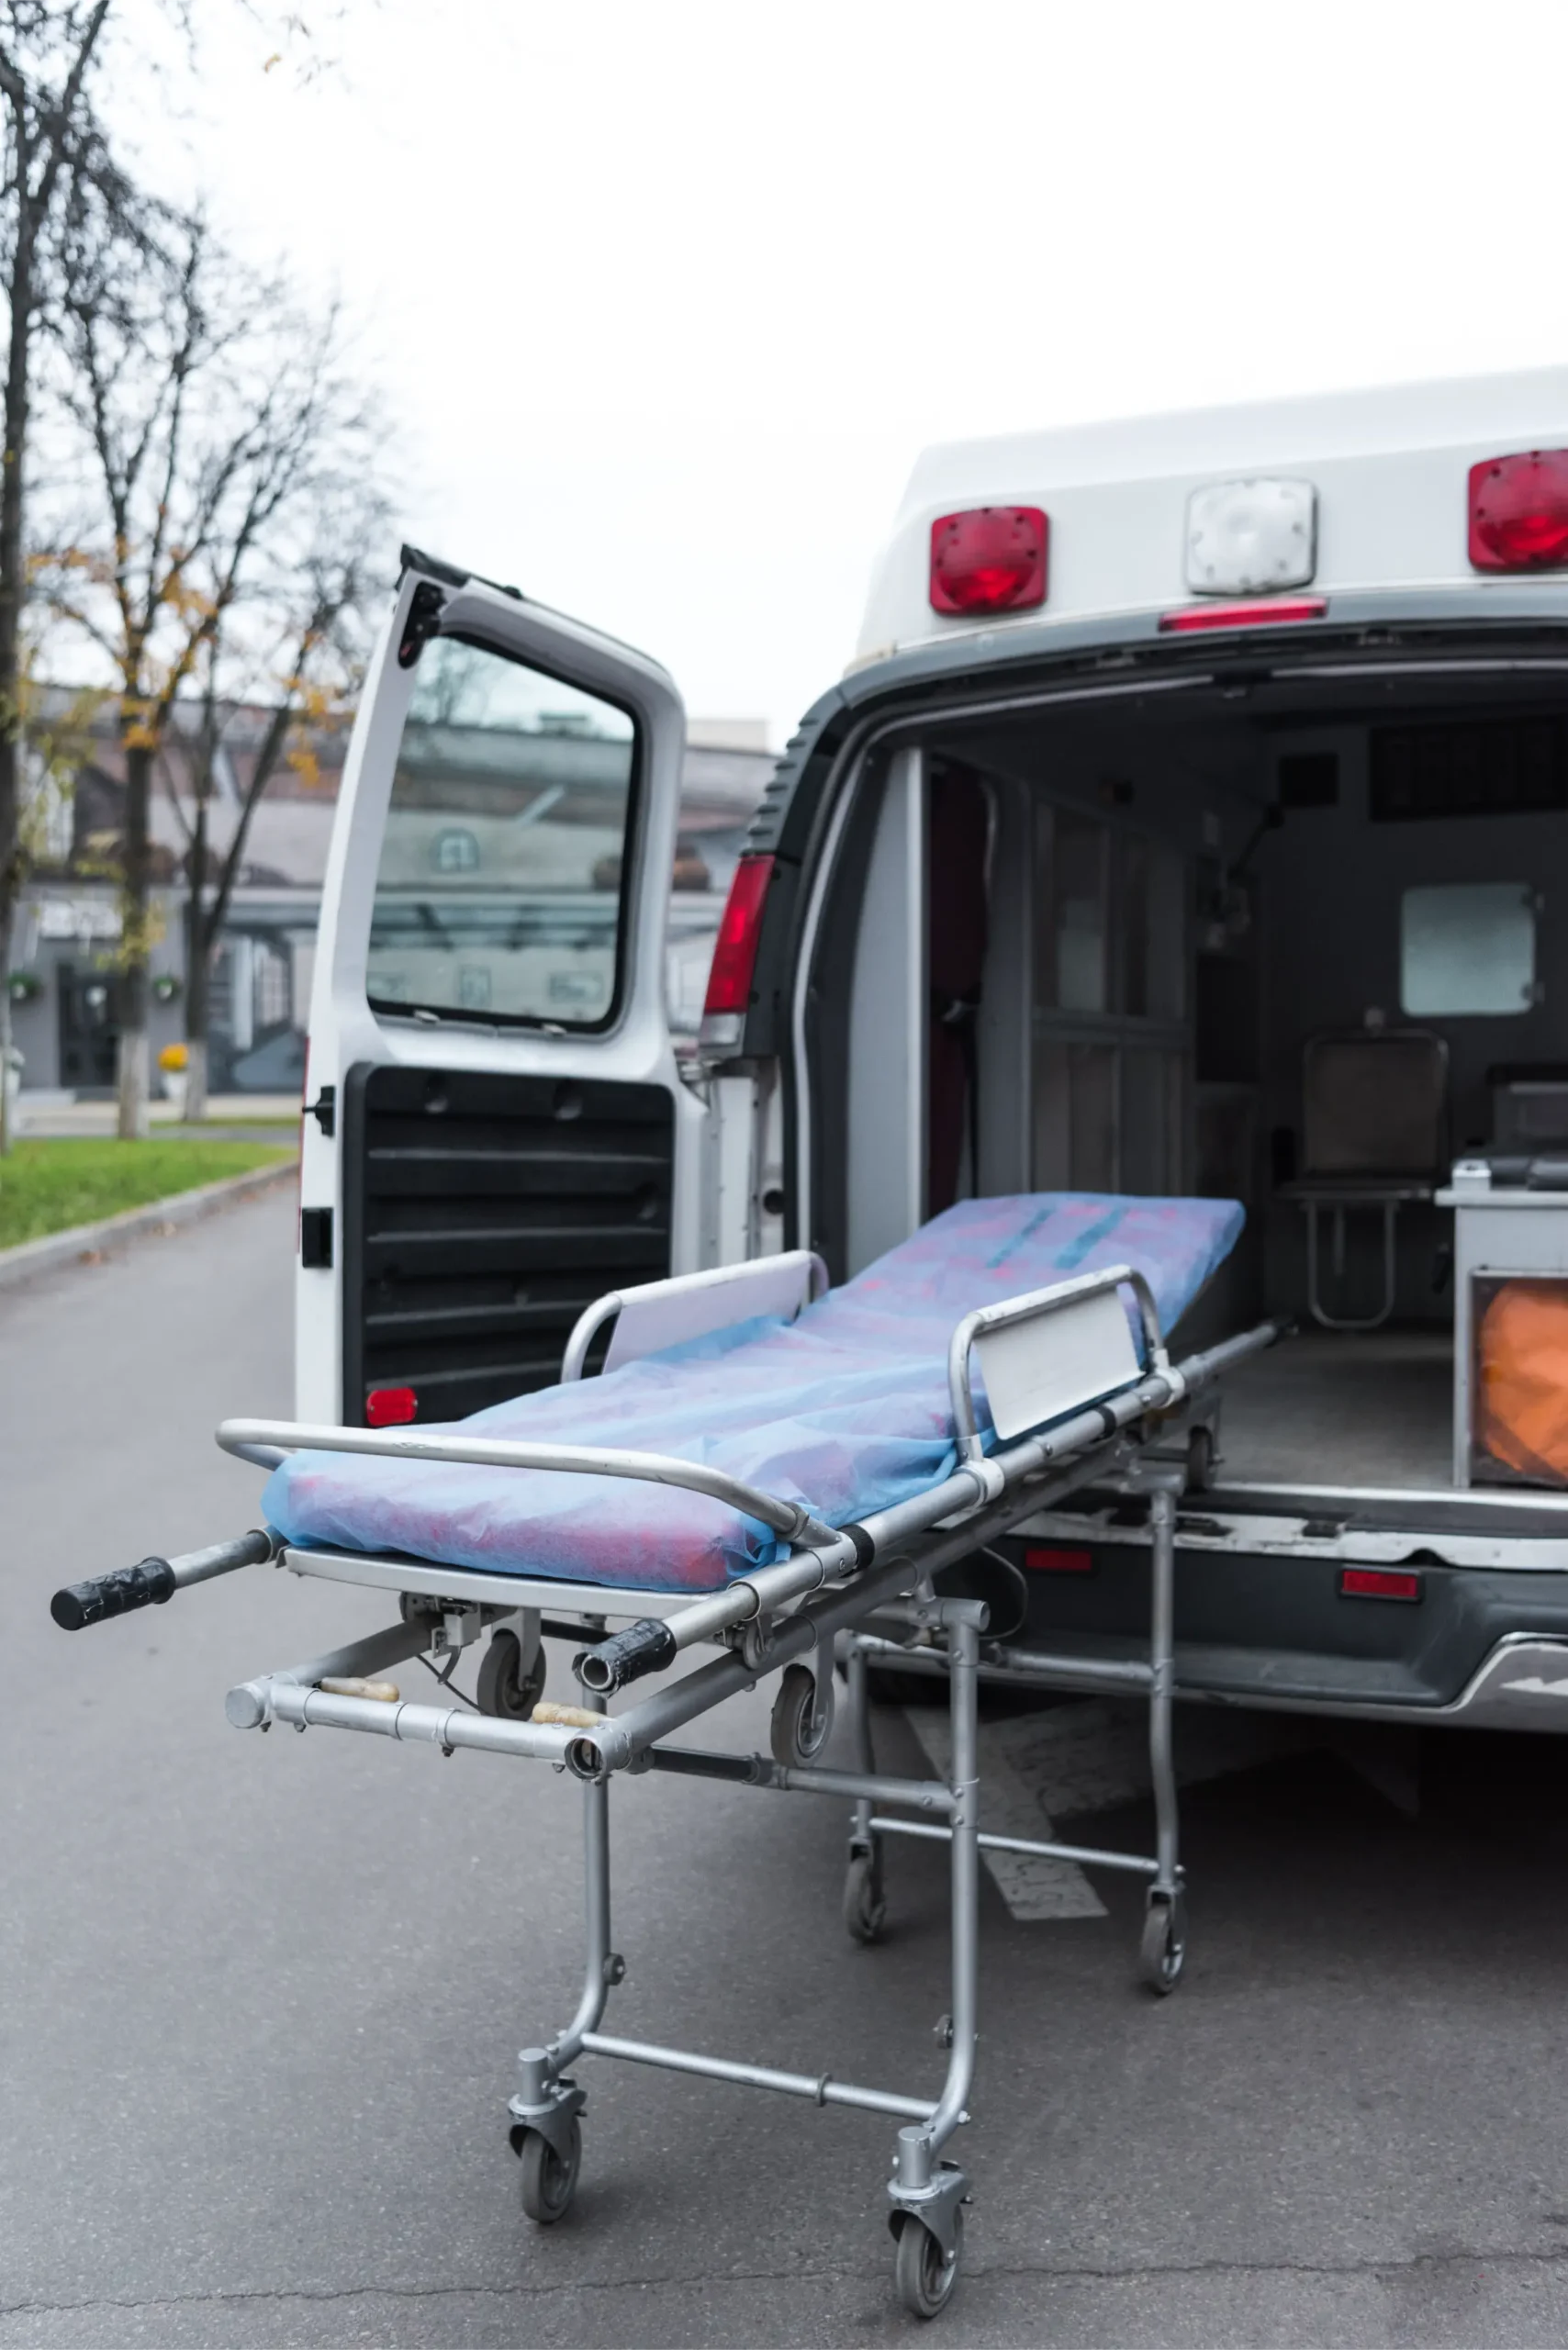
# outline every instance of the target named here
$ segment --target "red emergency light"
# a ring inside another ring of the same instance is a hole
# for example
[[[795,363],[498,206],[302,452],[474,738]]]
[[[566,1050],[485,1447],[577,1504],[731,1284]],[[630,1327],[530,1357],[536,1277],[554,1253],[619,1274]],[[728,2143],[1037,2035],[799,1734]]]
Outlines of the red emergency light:
[[[943,516],[932,524],[930,545],[929,601],[937,613],[964,617],[1025,610],[1042,605],[1047,596],[1048,519],[1038,508],[1005,506],[969,509]]]
[[[770,855],[743,855],[736,867],[720,924],[709,976],[703,1015],[744,1015],[749,1006],[764,907],[775,861]]]
[[[1234,629],[1248,626],[1290,624],[1319,619],[1327,612],[1327,599],[1319,597],[1272,598],[1229,603],[1207,603],[1182,608],[1160,615],[1158,625],[1160,633],[1176,633]]]
[[[1360,1567],[1347,1567],[1340,1572],[1339,1595],[1346,1597],[1418,1602],[1421,1596],[1422,1580],[1419,1572],[1408,1570],[1386,1570]]]
[[[365,1419],[368,1427],[375,1428],[410,1423],[416,1419],[418,1409],[417,1391],[408,1386],[375,1389],[368,1392],[365,1400]]]
[[[1546,450],[1500,456],[1471,467],[1469,475],[1468,549],[1471,565],[1478,571],[1517,573],[1568,567],[1568,450]]]

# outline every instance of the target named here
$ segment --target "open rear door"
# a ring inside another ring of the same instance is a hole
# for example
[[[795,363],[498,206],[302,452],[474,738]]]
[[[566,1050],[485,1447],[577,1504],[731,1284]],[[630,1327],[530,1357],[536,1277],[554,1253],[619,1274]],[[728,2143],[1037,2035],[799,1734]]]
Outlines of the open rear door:
[[[583,1306],[606,1290],[691,1269],[702,1108],[678,1081],[664,1002],[663,953],[685,730],[679,695],[659,666],[586,627],[408,549],[395,610],[369,674],[347,765],[327,873],[310,1023],[297,1319],[297,1406],[302,1416],[360,1423],[449,1419],[557,1379],[565,1339]]]

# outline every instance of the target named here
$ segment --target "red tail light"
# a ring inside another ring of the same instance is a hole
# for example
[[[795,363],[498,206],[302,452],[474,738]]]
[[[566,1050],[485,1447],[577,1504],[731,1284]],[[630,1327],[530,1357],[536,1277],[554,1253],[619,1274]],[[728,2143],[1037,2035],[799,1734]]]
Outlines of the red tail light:
[[[1339,1591],[1342,1596],[1417,1602],[1421,1596],[1422,1579],[1418,1572],[1406,1570],[1394,1571],[1347,1566],[1340,1573]]]
[[[1524,452],[1473,465],[1469,474],[1469,560],[1475,569],[1493,572],[1524,572],[1568,567],[1568,450]]]
[[[1223,604],[1207,603],[1187,607],[1160,615],[1158,626],[1160,632],[1187,632],[1259,625],[1296,623],[1322,618],[1327,610],[1327,599],[1315,597],[1276,598]]]
[[[704,1015],[742,1015],[748,1010],[764,907],[774,863],[771,855],[743,856],[737,866],[720,925],[708,981]]]
[[[418,1404],[416,1391],[409,1386],[370,1390],[365,1398],[365,1423],[372,1428],[411,1423],[417,1417]]]
[[[931,526],[929,601],[938,613],[964,616],[1024,610],[1039,606],[1046,600],[1048,535],[1048,517],[1039,509],[1028,507],[998,507],[967,510],[941,517]]]
[[[1093,1557],[1089,1549],[1028,1546],[1025,1549],[1024,1559],[1025,1569],[1034,1572],[1087,1573],[1092,1572]]]

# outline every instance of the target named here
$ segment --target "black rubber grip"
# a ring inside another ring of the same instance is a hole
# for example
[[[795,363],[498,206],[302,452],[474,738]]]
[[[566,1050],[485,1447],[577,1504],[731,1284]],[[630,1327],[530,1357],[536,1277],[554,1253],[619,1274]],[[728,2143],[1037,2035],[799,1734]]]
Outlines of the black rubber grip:
[[[50,1613],[58,1627],[73,1631],[146,1606],[167,1602],[177,1589],[173,1571],[167,1560],[150,1556],[135,1565],[57,1590],[50,1603]]]
[[[640,1620],[581,1654],[574,1662],[574,1669],[584,1686],[599,1694],[608,1694],[645,1674],[672,1664],[678,1653],[676,1639],[666,1622],[652,1617]]]

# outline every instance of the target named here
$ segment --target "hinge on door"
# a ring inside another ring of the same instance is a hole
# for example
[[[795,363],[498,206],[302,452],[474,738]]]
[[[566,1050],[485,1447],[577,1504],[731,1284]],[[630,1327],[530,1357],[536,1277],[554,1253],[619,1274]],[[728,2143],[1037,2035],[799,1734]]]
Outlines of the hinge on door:
[[[323,1137],[333,1137],[335,1128],[335,1088],[329,1085],[322,1085],[316,1102],[305,1105],[303,1115],[316,1117]]]
[[[444,607],[445,598],[441,588],[429,579],[419,582],[411,599],[398,655],[398,665],[407,670],[416,664],[425,644],[439,630],[440,617]]]

